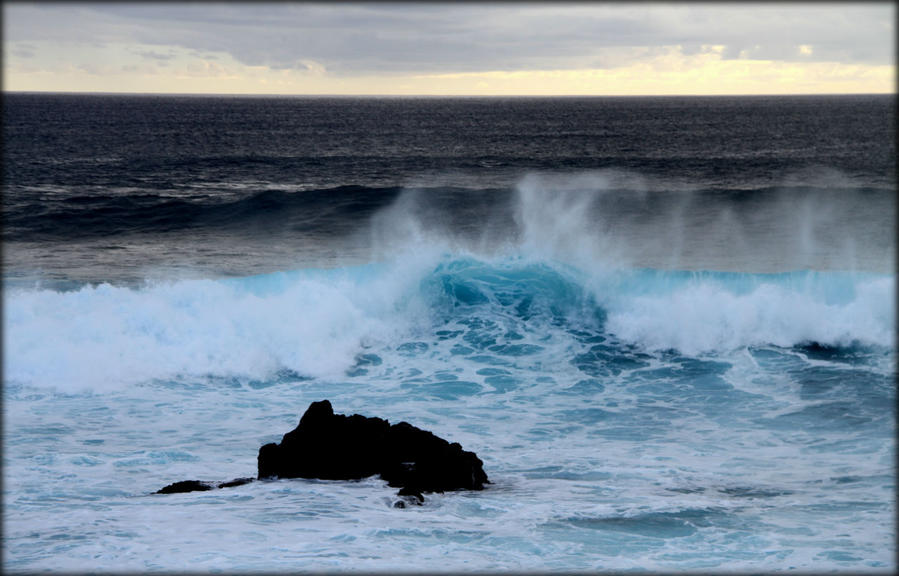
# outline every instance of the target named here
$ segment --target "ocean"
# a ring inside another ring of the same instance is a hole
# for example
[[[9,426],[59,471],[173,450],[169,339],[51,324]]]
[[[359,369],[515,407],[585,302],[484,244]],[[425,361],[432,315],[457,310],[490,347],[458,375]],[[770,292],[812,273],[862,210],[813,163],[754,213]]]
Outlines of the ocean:
[[[189,96],[7,93],[3,97],[3,568],[5,572],[608,572],[893,572],[896,568],[896,245],[895,96],[560,98],[382,98]],[[337,413],[376,416],[426,429],[479,455],[491,483],[484,490],[427,494],[424,505],[395,509],[396,492],[383,481],[277,480],[206,492],[160,495],[152,492],[181,479],[220,481],[255,475],[258,448],[293,429],[310,403],[325,398]]]

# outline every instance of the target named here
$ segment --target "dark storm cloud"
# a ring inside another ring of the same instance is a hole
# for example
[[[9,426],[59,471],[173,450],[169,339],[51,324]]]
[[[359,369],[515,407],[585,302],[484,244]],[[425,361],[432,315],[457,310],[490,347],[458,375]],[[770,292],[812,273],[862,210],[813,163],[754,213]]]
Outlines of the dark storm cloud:
[[[837,61],[846,63],[891,64],[894,9],[890,5],[826,4],[822,5],[736,4],[543,4],[537,3],[459,4],[346,4],[272,3],[191,4],[137,3],[9,5],[17,26],[7,28],[8,41],[54,40],[140,43],[146,45],[173,46],[204,52],[225,52],[244,64],[284,69],[302,67],[312,60],[336,75],[387,72],[425,73],[593,67],[614,67],[654,53],[653,47],[680,45],[688,55],[702,52],[705,45],[725,45],[724,56],[776,60]],[[813,46],[811,53],[798,51],[799,44]]]

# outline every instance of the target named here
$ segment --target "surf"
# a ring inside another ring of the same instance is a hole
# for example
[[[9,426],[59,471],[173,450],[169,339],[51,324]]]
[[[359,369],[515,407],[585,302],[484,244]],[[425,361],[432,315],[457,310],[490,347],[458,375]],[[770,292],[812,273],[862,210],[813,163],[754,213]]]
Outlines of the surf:
[[[237,278],[203,279],[153,282],[140,287],[88,285],[67,292],[40,288],[10,290],[5,293],[4,333],[15,337],[4,338],[4,381],[70,386],[118,386],[155,379],[211,375],[263,380],[284,369],[308,377],[340,377],[354,366],[359,354],[417,339],[432,341],[445,326],[474,318],[494,323],[532,342],[546,334],[569,340],[573,331],[589,331],[648,352],[675,350],[688,355],[721,354],[752,346],[769,345],[789,347],[811,342],[838,347],[864,346],[887,349],[893,345],[895,279],[884,275],[812,271],[763,275],[758,274],[637,269],[596,272],[560,262],[520,257],[477,258],[471,255],[440,254],[432,259],[422,257],[331,269],[305,269]]]

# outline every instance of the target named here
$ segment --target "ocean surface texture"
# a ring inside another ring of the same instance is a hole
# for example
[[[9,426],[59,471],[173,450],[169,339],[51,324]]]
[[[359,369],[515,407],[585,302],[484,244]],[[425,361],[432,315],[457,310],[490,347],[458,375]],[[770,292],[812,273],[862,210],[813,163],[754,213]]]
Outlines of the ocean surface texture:
[[[519,99],[203,97],[5,94],[3,105],[3,571],[45,571],[409,571],[892,572],[896,567],[896,274],[895,96],[590,98]],[[376,477],[360,481],[279,480],[190,494],[153,495],[161,486],[184,479],[219,481],[255,475],[257,449],[294,428],[310,402],[329,398],[337,413],[376,416],[425,428],[478,454],[492,483],[483,491],[427,495],[424,505],[395,509],[396,492]]]

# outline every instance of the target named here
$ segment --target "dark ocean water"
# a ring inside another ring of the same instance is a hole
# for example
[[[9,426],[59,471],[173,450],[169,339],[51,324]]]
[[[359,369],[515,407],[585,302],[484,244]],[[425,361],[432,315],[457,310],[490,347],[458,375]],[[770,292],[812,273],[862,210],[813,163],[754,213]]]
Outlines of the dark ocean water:
[[[894,96],[590,98],[300,98],[5,94],[3,100],[3,222],[4,568],[12,570],[484,570],[891,570],[895,568],[895,353],[896,161]],[[375,478],[359,483],[278,481],[207,493],[152,497],[147,494],[174,480],[254,475],[256,449],[293,428],[309,402],[327,397],[338,411],[409,421],[477,451],[493,484],[485,492],[433,495],[421,508],[394,510],[391,491]]]
[[[144,277],[133,265],[173,267],[224,275],[275,271],[293,263],[347,256],[369,259],[370,241],[357,236],[371,227],[372,218],[406,194],[427,227],[438,226],[453,238],[485,240],[493,247],[506,241],[517,242],[522,231],[514,222],[523,180],[537,178],[536,193],[556,196],[560,188],[591,206],[591,232],[613,229],[611,236],[641,245],[637,263],[693,268],[872,268],[885,273],[894,265],[895,102],[891,96],[708,98],[406,99],[13,95],[4,101],[4,239],[6,277],[17,277],[39,271],[42,277],[133,282]],[[689,253],[672,254],[672,237]]]

